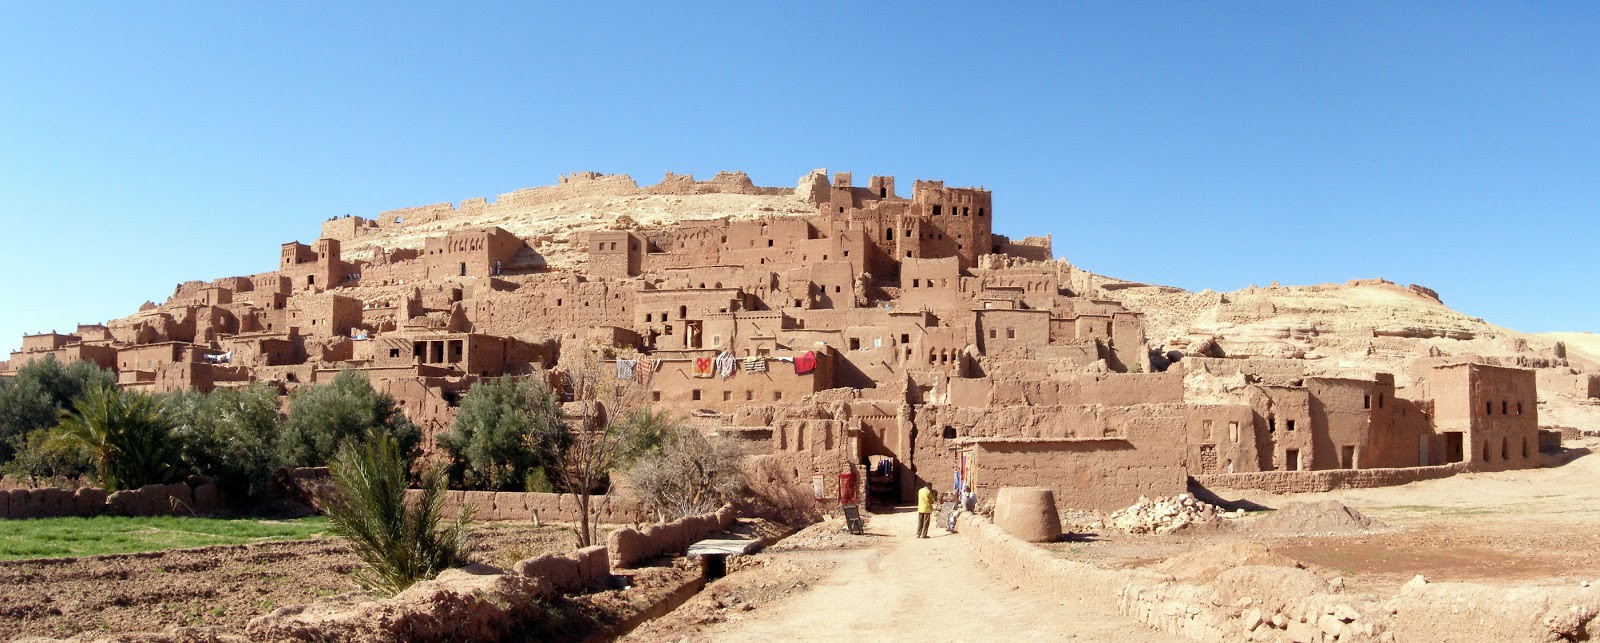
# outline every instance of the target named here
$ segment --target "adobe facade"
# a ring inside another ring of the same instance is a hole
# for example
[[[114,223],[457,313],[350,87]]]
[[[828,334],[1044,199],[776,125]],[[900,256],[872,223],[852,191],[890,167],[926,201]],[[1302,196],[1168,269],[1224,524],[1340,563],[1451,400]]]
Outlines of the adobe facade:
[[[264,380],[286,391],[329,380],[342,369],[362,370],[426,431],[431,450],[474,381],[596,365],[628,378],[644,367],[653,372],[651,398],[704,429],[748,443],[759,484],[810,491],[819,478],[827,497],[870,492],[880,501],[903,501],[924,481],[948,491],[959,478],[989,498],[1002,486],[1050,487],[1064,508],[1112,509],[1140,497],[1181,493],[1191,477],[1259,472],[1420,467],[1460,461],[1482,470],[1539,466],[1537,383],[1532,371],[1471,363],[1438,364],[1405,390],[1386,372],[1354,378],[1308,376],[1296,360],[1153,358],[1142,314],[1083,286],[1082,272],[1054,258],[1049,237],[1010,238],[994,233],[995,207],[990,191],[917,180],[903,197],[893,177],[874,176],[861,188],[848,174],[817,171],[792,188],[757,187],[739,172],[704,181],[670,173],[658,186],[640,187],[628,178],[577,172],[550,186],[483,199],[325,221],[316,241],[282,243],[274,271],[179,285],[170,298],[125,318],[63,334],[29,335],[7,364],[11,370],[45,356],[90,361],[117,372],[121,386],[146,391],[203,390]],[[545,259],[553,241],[520,237],[496,226],[428,233],[451,218],[578,195],[781,195],[805,200],[814,214],[696,221],[657,227],[623,224],[579,231],[569,245],[586,259],[578,268],[552,268]],[[345,256],[344,246],[397,230],[424,237],[420,245]],[[839,489],[843,472],[854,472],[858,490]],[[1199,381],[1228,383],[1197,396]],[[1587,377],[1577,386],[1600,389]]]

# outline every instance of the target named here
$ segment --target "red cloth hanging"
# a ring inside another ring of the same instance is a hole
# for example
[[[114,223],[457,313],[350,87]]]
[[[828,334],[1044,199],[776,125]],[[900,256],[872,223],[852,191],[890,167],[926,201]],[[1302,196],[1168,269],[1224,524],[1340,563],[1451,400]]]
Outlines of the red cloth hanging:
[[[796,375],[809,373],[814,370],[816,363],[816,357],[813,351],[808,351],[795,357],[794,363]]]

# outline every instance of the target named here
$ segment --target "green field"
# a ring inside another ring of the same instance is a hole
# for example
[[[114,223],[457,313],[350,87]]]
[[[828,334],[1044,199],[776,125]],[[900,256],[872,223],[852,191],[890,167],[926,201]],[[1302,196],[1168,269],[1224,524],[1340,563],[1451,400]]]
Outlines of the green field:
[[[69,557],[125,553],[322,537],[329,528],[326,519],[320,517],[289,520],[187,518],[183,517],[127,517],[101,516],[0,520],[0,560],[57,557]]]

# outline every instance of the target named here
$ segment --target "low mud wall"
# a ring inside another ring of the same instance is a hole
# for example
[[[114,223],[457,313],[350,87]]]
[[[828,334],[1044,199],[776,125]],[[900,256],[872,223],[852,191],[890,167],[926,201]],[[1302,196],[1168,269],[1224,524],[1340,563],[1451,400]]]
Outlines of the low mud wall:
[[[97,488],[82,488],[72,491],[53,488],[0,490],[0,518],[20,519],[46,517],[112,515],[138,516],[214,514],[225,509],[222,496],[217,486],[209,481],[197,484],[177,483],[162,485],[147,485],[136,490],[127,490],[110,493]]]
[[[308,604],[286,607],[250,621],[246,631],[253,639],[319,641],[337,640],[406,641],[498,640],[533,624],[544,615],[542,604],[559,594],[571,594],[605,588],[612,582],[612,561],[650,552],[666,552],[673,547],[682,548],[733,523],[737,516],[730,506],[719,511],[646,527],[637,531],[626,527],[622,545],[593,546],[558,555],[546,555],[520,561],[507,570],[480,564],[445,571],[432,581],[422,581],[390,599],[367,599],[354,594],[327,598]],[[639,624],[673,610],[704,587],[705,578],[696,570],[667,567],[646,569],[634,575],[634,595],[648,596],[644,601],[629,599],[621,617],[593,637],[608,640],[625,633]]]
[[[477,521],[549,521],[574,523],[580,521],[582,515],[575,496],[570,494],[514,492],[447,491],[444,502],[444,515],[453,516],[461,508],[471,508]],[[608,524],[628,524],[649,520],[649,513],[638,500],[619,494],[591,495],[590,503],[600,522]],[[421,490],[410,490],[407,499],[420,498]]]
[[[606,585],[612,577],[606,546],[594,545],[563,554],[549,554],[517,562],[512,567],[513,572],[527,576],[541,578],[550,583],[555,590],[564,593],[573,593]]]
[[[1600,586],[1501,587],[1467,583],[1428,583],[1419,576],[1390,598],[1344,594],[1342,582],[1329,581],[1301,568],[1274,566],[1239,566],[1223,571],[1204,585],[1183,583],[1166,574],[1142,570],[1112,570],[1058,558],[1046,550],[1008,534],[981,516],[975,516],[967,530],[982,560],[1026,590],[1068,596],[1108,608],[1158,630],[1195,641],[1539,641],[1584,640],[1600,625]]]
[[[1403,468],[1347,469],[1309,471],[1275,471],[1191,476],[1193,481],[1208,489],[1259,490],[1274,493],[1298,493],[1393,486],[1414,482],[1449,477],[1467,470],[1463,463],[1447,465]]]
[[[713,513],[686,517],[670,522],[649,525],[640,529],[624,528],[611,532],[607,539],[607,549],[610,553],[612,566],[618,568],[631,567],[642,561],[670,554],[682,554],[689,546],[715,532],[732,525],[737,516],[731,506],[725,506]]]
[[[568,494],[520,492],[446,491],[443,508],[445,516],[454,516],[459,509],[470,508],[476,521],[547,521],[573,523],[580,521],[581,515],[576,496]],[[336,492],[328,469],[324,467],[286,469],[277,474],[277,486],[318,511],[322,511]],[[595,510],[601,523],[614,524],[632,524],[650,520],[650,514],[637,499],[619,494],[590,496],[591,508]],[[423,492],[413,489],[407,493],[407,501],[416,501]]]

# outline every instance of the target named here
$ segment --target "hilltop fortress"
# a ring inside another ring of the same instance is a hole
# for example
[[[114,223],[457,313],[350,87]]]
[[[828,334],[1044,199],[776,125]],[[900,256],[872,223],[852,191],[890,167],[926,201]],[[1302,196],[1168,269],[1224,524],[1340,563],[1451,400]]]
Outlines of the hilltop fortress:
[[[556,184],[483,199],[326,220],[313,243],[282,243],[274,271],[179,285],[171,298],[109,323],[25,337],[9,368],[49,355],[112,368],[125,388],[157,392],[270,382],[286,392],[355,368],[397,399],[425,433],[431,451],[475,380],[597,365],[625,377],[645,360],[655,369],[651,398],[699,427],[745,440],[768,481],[809,489],[818,475],[832,498],[847,479],[880,500],[903,501],[924,480],[948,491],[958,474],[987,499],[1000,486],[1049,486],[1063,507],[1110,510],[1139,498],[1183,492],[1191,477],[1283,489],[1310,489],[1330,484],[1332,470],[1348,485],[1540,465],[1539,376],[1529,369],[1426,352],[1402,374],[1323,375],[1306,355],[1229,355],[1210,339],[1150,342],[1145,315],[1118,302],[1125,285],[1054,259],[1050,238],[1012,239],[992,232],[996,212],[990,191],[918,180],[903,197],[893,177],[873,176],[860,188],[849,174],[818,171],[791,188],[756,187],[743,173],[724,173],[707,182],[672,173],[656,186],[641,187],[628,177],[577,172]],[[1521,365],[1561,370],[1560,386],[1588,387],[1579,397],[1600,396],[1600,380],[1569,365],[1564,354]],[[1393,296],[1437,300],[1430,290],[1373,282]]]

